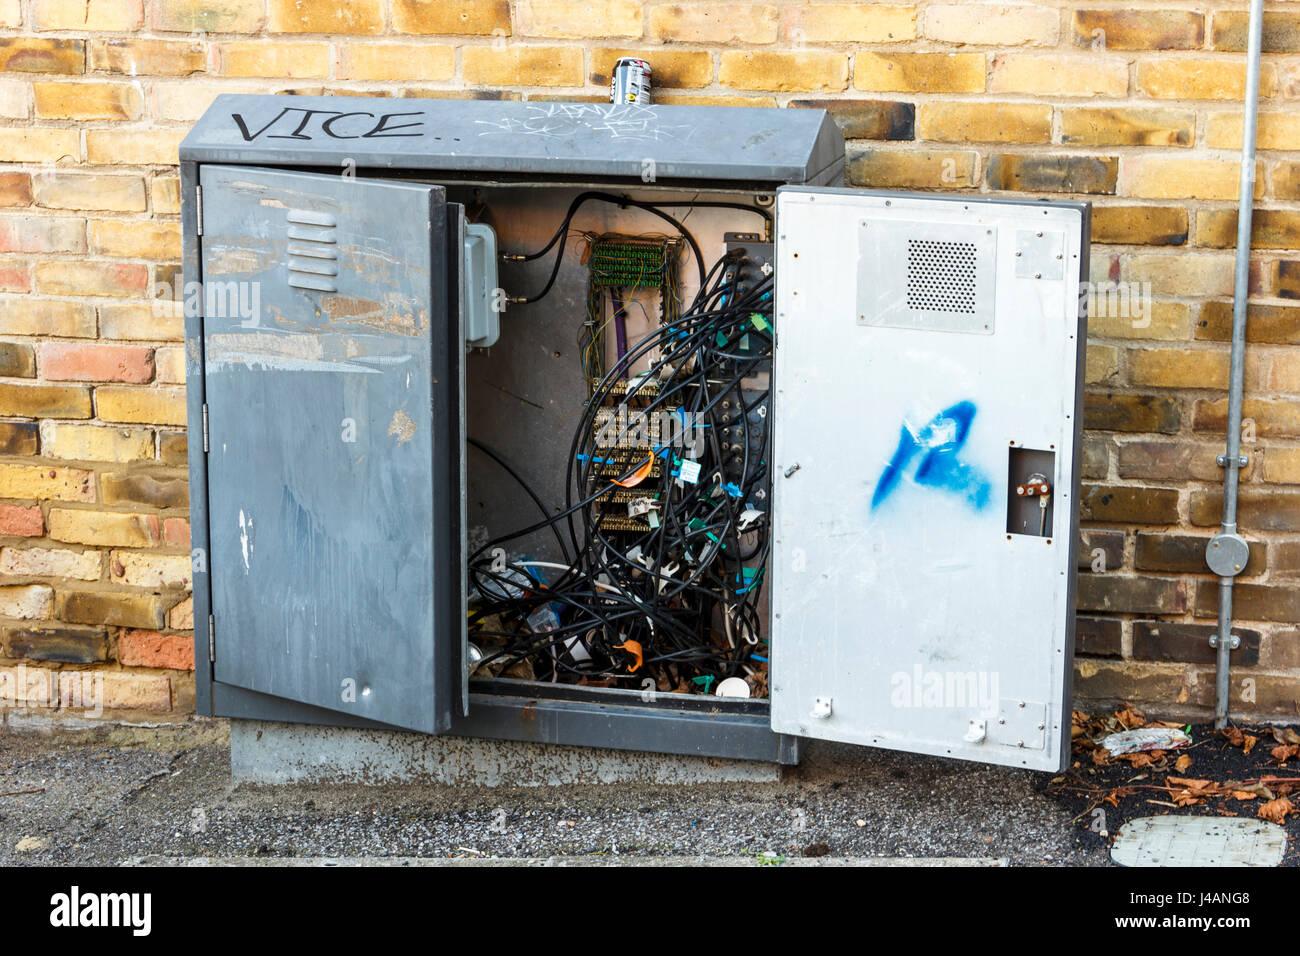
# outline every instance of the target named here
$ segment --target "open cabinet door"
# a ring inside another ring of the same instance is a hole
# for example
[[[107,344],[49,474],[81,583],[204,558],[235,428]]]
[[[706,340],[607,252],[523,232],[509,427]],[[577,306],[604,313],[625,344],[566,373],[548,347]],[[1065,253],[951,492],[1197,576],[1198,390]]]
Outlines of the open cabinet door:
[[[200,171],[204,376],[207,446],[208,527],[215,681],[387,725],[433,733],[447,730],[459,690],[458,655],[461,633],[459,314],[450,307],[446,202],[440,187],[244,167],[203,166]]]
[[[1088,206],[791,187],[777,198],[777,340],[775,353],[772,644],[772,726],[777,732],[1045,770],[1060,769],[1068,755],[1084,324],[1080,293],[1088,258]]]

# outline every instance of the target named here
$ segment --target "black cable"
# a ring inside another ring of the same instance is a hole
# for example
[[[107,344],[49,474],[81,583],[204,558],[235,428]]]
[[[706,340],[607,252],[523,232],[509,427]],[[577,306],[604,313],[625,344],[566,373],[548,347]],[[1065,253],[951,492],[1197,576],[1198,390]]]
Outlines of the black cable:
[[[702,282],[688,313],[646,335],[596,387],[571,440],[564,509],[542,522],[501,537],[476,551],[470,574],[483,598],[470,625],[495,619],[521,630],[475,631],[503,644],[488,651],[491,661],[531,661],[533,669],[552,678],[639,682],[649,675],[660,685],[679,690],[682,681],[715,679],[754,672],[749,659],[761,634],[758,606],[765,577],[768,523],[762,519],[742,534],[737,523],[756,489],[767,485],[767,420],[756,426],[748,416],[768,399],[766,390],[745,389],[744,382],[771,359],[771,281],[741,290],[718,273],[730,254],[702,273]],[[603,525],[609,497],[645,462],[634,453],[616,475],[603,460],[611,455],[597,445],[594,425],[597,411],[621,404],[645,416],[679,410],[704,431],[704,444],[692,453],[675,444],[661,449],[657,475],[633,486],[657,504],[658,525],[641,532],[607,531]],[[550,526],[556,536],[562,522],[573,547],[567,569],[552,582],[524,587],[519,580],[486,570],[477,559],[488,547]],[[636,399],[614,388],[627,385],[619,375],[658,351],[636,380],[657,383]],[[560,614],[535,633],[527,618],[547,604]],[[679,483],[673,471],[688,459],[700,467],[697,483]]]

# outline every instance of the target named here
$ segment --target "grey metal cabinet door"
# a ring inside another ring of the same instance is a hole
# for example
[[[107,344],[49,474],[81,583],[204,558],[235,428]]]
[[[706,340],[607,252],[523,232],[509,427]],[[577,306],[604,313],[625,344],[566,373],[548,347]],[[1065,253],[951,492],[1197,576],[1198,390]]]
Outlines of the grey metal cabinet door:
[[[204,380],[208,418],[208,527],[216,681],[398,727],[436,733],[449,727],[460,637],[459,450],[458,318],[449,311],[444,191],[438,187],[247,167],[203,166],[201,170]]]
[[[772,726],[778,732],[1038,769],[1058,769],[1068,757],[1079,475],[1079,423],[1085,330],[1079,297],[1088,257],[1087,206],[787,187],[778,192],[772,589]]]

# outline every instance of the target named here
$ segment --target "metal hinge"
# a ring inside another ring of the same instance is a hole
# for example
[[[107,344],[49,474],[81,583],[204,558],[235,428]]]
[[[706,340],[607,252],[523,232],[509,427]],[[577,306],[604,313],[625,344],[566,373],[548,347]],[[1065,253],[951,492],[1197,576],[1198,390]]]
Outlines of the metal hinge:
[[[208,638],[209,662],[215,662],[215,623],[214,616],[210,614],[208,620]]]
[[[199,237],[203,235],[203,227],[204,223],[203,219],[202,186],[197,183],[195,187],[196,203],[196,233]]]
[[[202,406],[202,448],[205,453],[209,452],[209,424],[208,407],[205,402]]]

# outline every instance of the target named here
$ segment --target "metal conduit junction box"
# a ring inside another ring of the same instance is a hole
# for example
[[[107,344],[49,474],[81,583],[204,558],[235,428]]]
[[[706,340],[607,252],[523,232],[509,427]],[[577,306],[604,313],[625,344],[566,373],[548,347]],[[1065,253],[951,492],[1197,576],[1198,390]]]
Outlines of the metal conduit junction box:
[[[844,142],[834,123],[820,110],[232,95],[218,97],[181,145],[198,712],[227,717],[797,763],[801,738],[818,738],[1054,771],[1068,758],[1088,205],[843,188]],[[700,427],[696,445],[672,445],[661,431],[679,420]],[[628,411],[655,423],[642,443],[629,439]],[[585,427],[598,437],[617,425],[617,442],[587,445]]]

